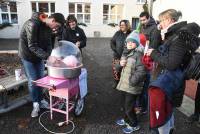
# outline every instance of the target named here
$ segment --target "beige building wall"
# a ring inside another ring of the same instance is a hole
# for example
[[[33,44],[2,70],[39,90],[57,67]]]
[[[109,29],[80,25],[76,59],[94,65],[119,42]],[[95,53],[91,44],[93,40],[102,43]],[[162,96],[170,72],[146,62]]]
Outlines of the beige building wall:
[[[103,24],[103,4],[118,4],[123,5],[123,10],[122,19],[127,19],[131,22],[132,22],[132,18],[135,17],[137,18],[142,10],[142,4],[138,4],[136,1],[138,0],[17,0],[18,20],[18,24],[14,24],[12,27],[8,27],[0,31],[0,38],[19,38],[20,31],[24,22],[30,18],[32,13],[31,6],[31,1],[38,1],[43,2],[41,1],[48,2],[54,2],[55,4],[55,12],[59,12],[63,14],[66,18],[68,15],[68,4],[69,2],[82,3],[90,3],[91,5],[91,23],[86,25],[88,26],[87,27],[81,26],[84,30],[86,34],[87,37],[94,37],[94,32],[98,32],[100,33],[100,37],[112,37],[114,33],[118,30],[118,26],[114,27],[108,26],[107,24]]]
[[[153,9],[153,15],[155,19],[159,19],[158,18],[159,13],[167,9],[173,8],[174,9],[181,11],[183,15],[182,18],[182,20],[187,20],[189,22],[198,22],[196,23],[200,24],[200,17],[198,17],[200,12],[200,7],[199,9],[200,1],[198,0],[157,0],[154,2]]]

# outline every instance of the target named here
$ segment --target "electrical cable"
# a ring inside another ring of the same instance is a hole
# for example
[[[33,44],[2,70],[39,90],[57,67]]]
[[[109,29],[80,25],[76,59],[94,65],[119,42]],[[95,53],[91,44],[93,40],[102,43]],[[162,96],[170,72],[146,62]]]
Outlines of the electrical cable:
[[[41,117],[45,114],[50,112],[51,111],[46,111],[42,113],[39,117],[39,124],[47,131],[53,134],[69,134],[73,132],[75,128],[74,122],[70,120],[68,120],[72,125],[72,129],[69,131],[65,133],[59,133],[52,131],[48,130],[41,122]],[[65,124],[66,121],[62,122],[60,122],[57,124],[59,127]]]

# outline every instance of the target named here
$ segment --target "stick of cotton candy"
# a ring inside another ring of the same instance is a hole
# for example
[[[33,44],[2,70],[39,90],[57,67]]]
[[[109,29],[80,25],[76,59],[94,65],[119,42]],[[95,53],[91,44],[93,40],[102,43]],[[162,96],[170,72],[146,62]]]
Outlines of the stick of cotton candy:
[[[77,66],[78,65],[78,61],[76,57],[72,55],[68,56],[66,56],[63,60],[63,61],[67,67],[68,67],[72,68]]]

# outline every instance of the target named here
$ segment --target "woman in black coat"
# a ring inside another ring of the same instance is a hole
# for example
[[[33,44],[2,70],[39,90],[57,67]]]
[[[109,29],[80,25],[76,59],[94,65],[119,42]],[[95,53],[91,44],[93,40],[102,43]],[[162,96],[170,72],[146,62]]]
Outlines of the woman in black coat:
[[[113,72],[114,82],[112,87],[115,88],[116,88],[117,85],[119,81],[120,77],[120,73],[121,71],[115,67],[117,66],[115,65],[119,65],[119,62],[123,52],[125,44],[125,40],[128,35],[130,34],[131,30],[130,24],[128,20],[121,20],[119,24],[120,28],[114,35],[111,40],[110,45],[113,52],[113,56],[112,67]]]
[[[188,22],[178,22],[179,17],[183,14],[173,9],[170,9],[163,12],[159,15],[161,31],[161,34],[163,42],[159,49],[150,49],[147,51],[147,55],[151,57],[160,67],[159,72],[160,72],[158,76],[154,81],[150,83],[149,93],[151,92],[151,89],[156,90],[150,87],[152,86],[157,88],[156,89],[162,90],[162,92],[166,97],[165,102],[158,102],[162,100],[163,99],[156,99],[158,100],[153,103],[151,101],[151,94],[148,95],[150,95],[150,122],[152,118],[154,117],[158,118],[153,120],[159,120],[161,117],[163,121],[156,125],[160,134],[169,134],[171,129],[173,129],[174,125],[173,109],[174,105],[178,105],[177,104],[173,104],[172,99],[175,92],[182,92],[183,94],[185,81],[184,81],[182,73],[181,74],[177,84],[175,80],[170,80],[173,79],[177,79],[174,77],[165,77],[166,72],[173,72],[167,76],[174,75],[178,70],[182,69],[184,64],[185,64],[188,53],[187,47],[185,41],[182,40],[176,37],[176,35],[182,27],[186,26]],[[155,117],[153,111],[152,107],[153,108],[156,104],[161,104],[162,109],[168,109],[165,111],[169,111],[170,112],[163,115],[161,114],[162,110],[157,110],[156,113]],[[174,83],[178,85],[180,86],[170,86],[174,84]],[[163,76],[161,79],[161,75]]]
[[[86,36],[83,30],[83,29],[80,28],[77,24],[77,20],[73,15],[69,15],[67,18],[66,25],[67,25],[64,29],[62,35],[62,39],[68,41],[73,42],[80,50],[84,47],[86,46],[87,37]]]

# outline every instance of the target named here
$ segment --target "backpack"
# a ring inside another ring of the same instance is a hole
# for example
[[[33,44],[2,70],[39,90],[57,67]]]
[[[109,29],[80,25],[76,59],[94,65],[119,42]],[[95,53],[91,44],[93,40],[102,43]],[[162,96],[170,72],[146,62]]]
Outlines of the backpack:
[[[198,37],[200,33],[200,28],[198,24],[194,23],[188,23],[187,25],[180,29],[180,31],[178,33],[178,38],[182,40],[184,40],[187,45],[188,54],[189,58],[187,62],[184,66],[184,69],[185,79],[188,80],[190,79],[197,80],[200,78],[200,51],[198,50],[200,46],[200,37]]]

